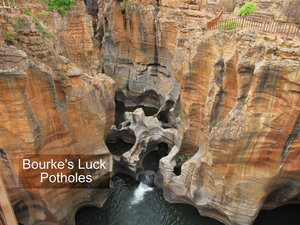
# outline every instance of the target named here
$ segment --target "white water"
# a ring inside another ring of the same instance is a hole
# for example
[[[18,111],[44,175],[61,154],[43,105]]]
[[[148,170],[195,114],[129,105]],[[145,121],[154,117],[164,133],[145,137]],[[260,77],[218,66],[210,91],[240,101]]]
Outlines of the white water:
[[[147,185],[141,182],[136,190],[135,189],[134,195],[131,201],[131,204],[137,204],[143,200],[144,198],[145,193],[148,192],[152,191],[153,189],[154,188],[150,187]]]

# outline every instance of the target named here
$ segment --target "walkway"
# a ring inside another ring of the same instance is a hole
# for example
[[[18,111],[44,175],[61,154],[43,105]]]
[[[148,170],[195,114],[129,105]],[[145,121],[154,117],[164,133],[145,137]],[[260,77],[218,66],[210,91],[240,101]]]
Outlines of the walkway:
[[[222,16],[224,11],[224,7],[222,7],[222,9],[217,17],[216,17],[210,21],[207,22],[206,31],[207,32],[211,30],[231,30],[237,28],[251,28],[257,30],[259,30],[273,34],[277,34],[281,35],[292,36],[300,37],[300,26],[298,25],[293,24],[276,22],[271,20],[245,17],[240,17],[224,20],[226,21],[220,21],[221,17]]]
[[[2,7],[5,8],[11,8],[22,7],[23,5],[23,4],[22,0],[1,0],[2,2]]]
[[[282,23],[273,21],[256,19],[244,17],[239,17],[231,19],[230,19],[223,21],[214,22],[212,25],[210,20],[207,24],[207,31],[212,30],[229,30],[237,28],[251,28],[257,30],[261,30],[261,31],[270,33],[275,34],[290,36],[295,36],[300,37],[300,26],[298,25],[286,23]]]
[[[1,177],[1,174],[0,177],[0,224],[5,225],[16,225],[18,224],[13,210],[5,187]]]

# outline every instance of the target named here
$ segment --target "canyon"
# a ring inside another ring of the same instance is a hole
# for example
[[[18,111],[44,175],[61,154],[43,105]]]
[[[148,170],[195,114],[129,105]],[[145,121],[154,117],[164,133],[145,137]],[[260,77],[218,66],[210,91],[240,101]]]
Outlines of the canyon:
[[[22,1],[26,9],[39,20],[45,32],[41,32],[32,16],[23,14],[23,8],[1,9],[0,18],[0,111],[1,175],[19,223],[26,224],[44,223],[51,224],[73,224],[76,211],[83,206],[90,205],[102,206],[113,189],[96,188],[100,183],[108,181],[112,175],[121,172],[140,180],[146,173],[147,154],[155,151],[160,157],[158,170],[152,173],[154,186],[163,188],[164,198],[170,203],[185,203],[194,206],[201,215],[214,218],[226,224],[252,224],[261,209],[270,209],[289,203],[299,203],[300,178],[299,174],[300,168],[299,134],[300,130],[300,41],[299,37],[288,37],[265,33],[250,29],[205,31],[206,23],[217,15],[222,5],[230,4],[234,1],[181,1],[151,0],[117,1],[100,0],[96,1],[76,1],[74,9],[62,16],[57,12],[47,11],[47,7],[37,0]],[[94,171],[92,176],[96,178],[91,189],[77,189],[71,185],[66,189],[34,189],[22,188],[22,184],[38,181],[39,177],[34,173],[23,179],[18,172],[19,164],[18,158],[29,154],[38,154],[46,159],[49,155],[72,154],[99,157],[107,162],[105,172]],[[256,1],[260,11],[274,12],[274,19],[281,21],[285,20],[279,12],[288,1]],[[237,8],[242,5],[242,1],[237,1]]]

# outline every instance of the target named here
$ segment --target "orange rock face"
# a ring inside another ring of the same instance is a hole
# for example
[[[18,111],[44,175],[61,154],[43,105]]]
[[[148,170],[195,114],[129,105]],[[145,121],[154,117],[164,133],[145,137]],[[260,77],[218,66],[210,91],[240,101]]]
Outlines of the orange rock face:
[[[163,187],[166,200],[173,202],[184,202],[195,206],[201,214],[215,218],[227,224],[252,224],[261,208],[271,208],[291,202],[299,202],[299,135],[300,129],[299,120],[299,37],[295,39],[264,34],[251,30],[216,31],[205,34],[206,21],[215,16],[205,11],[214,12],[212,4],[195,4],[190,1],[159,1],[160,7],[152,1],[137,1],[125,11],[118,1],[99,1],[98,33],[93,42],[92,18],[85,13],[82,0],[72,13],[62,18],[58,13],[38,14],[44,8],[33,4],[28,5],[31,13],[36,15],[50,35],[42,36],[31,17],[12,13],[1,14],[0,86],[2,93],[0,99],[0,132],[2,177],[8,189],[10,197],[20,222],[27,220],[32,224],[36,219],[59,224],[73,224],[76,210],[85,203],[102,202],[110,192],[67,190],[37,190],[11,189],[18,185],[18,155],[31,153],[50,154],[58,153],[99,154],[111,159],[104,141],[114,120],[114,98],[124,104],[124,108],[145,106],[151,108],[152,114],[141,109],[125,114],[126,118],[114,126],[109,138],[110,144],[114,143],[117,134],[133,146],[127,153],[113,157],[125,165],[123,169],[132,175],[143,170],[143,160],[150,151],[159,150],[159,143],[169,154],[160,160],[160,166],[156,176],[156,184]],[[16,32],[21,40],[14,43],[15,47],[8,45],[6,32]],[[18,18],[25,20],[25,26],[18,29]],[[181,166],[181,175],[176,175],[173,169]],[[57,204],[65,199],[71,200],[63,204]],[[26,206],[28,211],[21,211]]]
[[[136,68],[141,65],[147,67],[152,66],[156,50],[161,53],[155,62],[158,67],[165,67],[170,73],[169,83],[179,83],[178,93],[180,97],[170,111],[174,119],[178,133],[175,144],[168,156],[160,159],[160,169],[157,174],[158,180],[164,187],[165,198],[172,202],[184,202],[194,205],[202,215],[213,217],[228,224],[252,224],[262,206],[269,209],[291,201],[298,201],[300,183],[298,182],[299,176],[298,158],[299,110],[298,106],[299,40],[294,41],[290,38],[259,34],[253,30],[216,32],[204,34],[202,30],[204,12],[188,12],[185,8],[174,9],[176,1],[169,1],[168,4],[163,2],[159,12],[153,11],[120,13],[112,5],[107,17],[102,50],[103,67],[105,72],[117,82],[117,90],[125,95],[124,102],[129,99],[133,102],[144,90],[139,88],[151,83],[147,78],[137,86],[131,86],[132,82],[139,77],[139,72],[118,73],[124,67]],[[171,87],[162,82],[165,86],[161,89],[150,88],[158,94],[163,103],[166,99],[161,93],[170,93]],[[176,176],[173,171],[179,163],[178,156],[185,156],[185,163],[181,166],[181,176]],[[148,150],[140,150],[142,155]]]
[[[69,36],[73,34],[73,39],[67,42],[71,44],[78,37],[78,45],[68,46],[65,43],[71,36],[58,39],[52,34],[44,36],[38,31],[30,16],[22,15],[15,13],[5,12],[1,17],[1,34],[8,32],[15,33],[19,39],[13,45],[0,45],[0,87],[1,91],[0,110],[1,175],[6,187],[19,222],[25,224],[32,224],[40,220],[54,224],[73,224],[76,211],[85,202],[102,205],[111,190],[103,189],[24,189],[27,183],[36,183],[39,179],[35,173],[27,173],[26,177],[31,179],[19,178],[19,157],[25,157],[31,154],[37,154],[44,160],[49,159],[49,155],[68,155],[72,154],[89,155],[97,155],[110,162],[103,173],[98,171],[92,173],[94,180],[93,187],[109,180],[112,169],[111,156],[104,142],[114,121],[114,103],[115,81],[101,73],[92,74],[92,65],[88,49],[93,47],[89,34],[90,26],[85,25],[84,18],[89,19],[87,15],[74,14],[64,17],[65,21],[74,25],[68,25]],[[59,46],[67,49],[63,56],[57,54],[50,41],[60,42]],[[15,31],[21,19],[25,23]],[[68,32],[58,31],[58,35],[62,36]],[[48,32],[56,32],[55,26]],[[84,37],[89,37],[89,41],[84,42]],[[86,62],[84,57],[89,57],[90,61]],[[79,52],[86,55],[82,57]],[[70,55],[69,59],[64,56]],[[75,20],[71,21],[73,15]]]
[[[299,70],[299,59],[296,55],[299,51],[299,40],[294,41],[286,38],[263,35],[248,31],[226,33],[225,37],[220,33],[216,32],[200,39],[195,49],[185,56],[182,73],[178,74],[183,97],[186,103],[182,108],[184,115],[194,115],[189,120],[189,127],[184,134],[180,151],[188,152],[191,144],[197,149],[196,154],[182,166],[182,172],[179,178],[169,173],[164,174],[167,179],[183,188],[180,192],[172,186],[167,186],[174,195],[169,197],[170,201],[178,202],[182,198],[181,193],[187,191],[188,199],[196,205],[201,214],[216,218],[228,224],[252,224],[261,207],[272,208],[291,201],[298,201],[300,183],[295,181],[299,168],[296,164],[299,129],[299,122],[298,95],[297,91]],[[163,165],[171,164],[173,159],[163,159]],[[187,69],[184,65],[192,61],[193,68]],[[218,210],[216,214],[205,208],[212,207]],[[190,79],[184,79],[188,74]]]

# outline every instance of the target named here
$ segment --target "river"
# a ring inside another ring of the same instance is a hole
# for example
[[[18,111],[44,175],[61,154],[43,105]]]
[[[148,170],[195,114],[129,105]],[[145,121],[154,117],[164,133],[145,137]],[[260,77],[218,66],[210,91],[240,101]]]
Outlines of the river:
[[[124,174],[118,174],[113,177],[113,182],[115,186],[115,192],[111,195],[102,208],[92,207],[86,207],[79,210],[76,215],[76,225],[160,225],[222,225],[223,223],[207,217],[202,217],[195,208],[189,205],[181,204],[171,204],[166,202],[163,197],[162,190],[157,188],[152,188],[144,184],[141,184],[129,176]],[[300,205],[288,205],[272,210],[262,210],[253,225],[298,225],[300,220]]]

